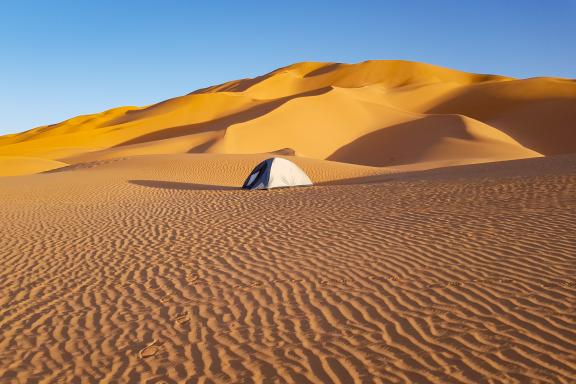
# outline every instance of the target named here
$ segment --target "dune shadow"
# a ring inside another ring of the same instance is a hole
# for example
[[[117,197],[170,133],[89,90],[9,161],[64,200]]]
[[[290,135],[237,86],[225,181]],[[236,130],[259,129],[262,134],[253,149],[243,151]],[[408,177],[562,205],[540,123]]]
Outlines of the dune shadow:
[[[238,124],[252,120],[265,115],[294,99],[299,98],[317,96],[321,95],[330,91],[332,87],[325,87],[268,101],[248,108],[244,110],[211,120],[203,122],[182,125],[165,128],[138,136],[117,144],[110,148],[114,148],[154,141],[195,134],[210,132],[224,131],[232,125]],[[194,148],[190,151],[198,152],[203,149]]]
[[[156,180],[128,180],[128,183],[135,185],[153,188],[171,189],[178,190],[221,190],[219,191],[228,190],[240,190],[240,187],[233,187],[220,185],[200,184],[189,183],[181,182],[176,182]]]
[[[467,116],[495,127],[511,137],[523,146],[546,156],[565,153],[571,153],[576,151],[576,142],[573,138],[573,124],[566,123],[576,116],[574,99],[569,97],[548,97],[544,99],[524,100],[520,97],[506,97],[495,94],[495,90],[504,90],[502,83],[492,83],[470,92],[447,99],[439,103],[425,112],[431,114],[459,114]]]
[[[419,162],[429,152],[430,148],[448,138],[464,140],[470,140],[474,138],[467,131],[463,121],[460,117],[453,115],[432,115],[382,128],[362,136],[343,146],[327,157],[327,160],[378,167],[389,166],[394,166]]]
[[[246,78],[235,81],[220,84],[215,86],[211,86],[199,89],[189,93],[189,95],[206,93],[215,92],[242,92],[257,84],[266,80],[270,78],[288,68],[289,67],[283,67],[260,76],[253,78]]]
[[[304,78],[307,78],[317,76],[331,72],[343,65],[340,63],[332,63],[312,71],[304,76]]]

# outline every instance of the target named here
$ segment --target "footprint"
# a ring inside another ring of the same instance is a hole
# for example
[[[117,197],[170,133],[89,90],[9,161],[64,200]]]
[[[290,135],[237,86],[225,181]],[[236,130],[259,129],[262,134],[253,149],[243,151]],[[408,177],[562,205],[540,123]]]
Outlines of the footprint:
[[[187,311],[185,311],[175,317],[175,322],[179,324],[183,324],[189,321],[190,321],[190,317]]]
[[[138,356],[140,359],[144,359],[156,355],[158,352],[158,347],[154,346],[157,342],[157,339],[155,339],[150,343],[148,344],[138,352]]]
[[[188,282],[188,283],[193,284],[199,281],[200,277],[199,275],[193,274],[189,274],[187,278]]]

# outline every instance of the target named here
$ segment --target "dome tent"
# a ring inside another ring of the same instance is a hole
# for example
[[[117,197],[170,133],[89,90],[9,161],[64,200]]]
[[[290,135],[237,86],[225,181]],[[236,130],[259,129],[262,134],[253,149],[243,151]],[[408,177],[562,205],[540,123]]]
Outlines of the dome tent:
[[[312,185],[310,178],[295,164],[287,159],[275,157],[263,161],[254,168],[242,186],[243,189],[267,189],[297,186],[308,186]]]

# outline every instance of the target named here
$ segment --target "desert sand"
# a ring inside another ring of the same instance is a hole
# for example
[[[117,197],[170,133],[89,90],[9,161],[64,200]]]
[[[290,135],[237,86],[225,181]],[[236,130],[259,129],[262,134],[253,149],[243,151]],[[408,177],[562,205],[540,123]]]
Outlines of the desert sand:
[[[60,123],[36,128],[22,133],[0,137],[0,175],[29,174],[79,163],[136,155],[193,153],[238,154],[266,153],[289,147],[297,156],[379,167],[416,165],[418,169],[534,157],[576,152],[573,123],[576,119],[576,82],[570,79],[550,78],[515,79],[501,76],[472,74],[422,63],[399,61],[368,61],[357,64],[303,62],[285,67],[256,78],[229,82],[145,107],[121,107],[93,115],[79,116]]]
[[[261,77],[231,82],[146,107],[124,107],[0,138],[0,223],[0,383],[575,383],[576,363],[576,84],[573,80],[544,78],[519,80],[499,76],[470,74],[419,63],[383,61],[356,64],[300,63]],[[313,187],[258,191],[238,189],[254,165],[274,154],[297,163],[314,181]]]
[[[208,155],[186,154],[145,156],[95,162],[39,175],[0,178],[1,286],[1,377],[3,382],[155,382],[260,383],[264,382],[333,383],[482,383],[571,383],[576,375],[576,231],[576,156],[569,155],[396,174],[376,168],[293,158],[318,184],[312,187],[252,192],[237,189],[243,178],[264,155]]]

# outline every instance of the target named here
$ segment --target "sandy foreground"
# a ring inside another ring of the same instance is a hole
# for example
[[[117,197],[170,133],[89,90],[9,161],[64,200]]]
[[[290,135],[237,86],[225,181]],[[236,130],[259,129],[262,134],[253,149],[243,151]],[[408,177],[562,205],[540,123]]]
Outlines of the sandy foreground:
[[[184,155],[134,156],[87,163],[37,175],[0,178],[0,382],[5,383],[283,383],[575,383],[576,370],[576,154],[402,173],[396,169],[367,167],[317,160],[294,158],[318,185],[314,187],[250,192],[237,189],[252,167],[265,155]]]

